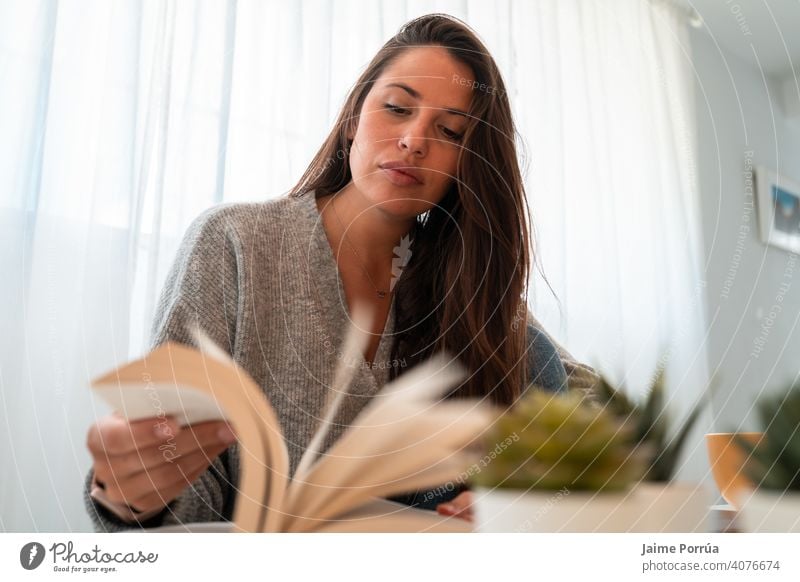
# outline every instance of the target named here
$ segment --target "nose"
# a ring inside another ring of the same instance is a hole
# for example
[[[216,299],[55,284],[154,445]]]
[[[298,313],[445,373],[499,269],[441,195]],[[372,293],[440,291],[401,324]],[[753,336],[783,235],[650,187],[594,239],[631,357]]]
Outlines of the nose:
[[[398,146],[403,153],[420,157],[424,157],[427,153],[428,141],[421,127],[417,127],[418,123],[414,125],[409,125],[399,140]]]

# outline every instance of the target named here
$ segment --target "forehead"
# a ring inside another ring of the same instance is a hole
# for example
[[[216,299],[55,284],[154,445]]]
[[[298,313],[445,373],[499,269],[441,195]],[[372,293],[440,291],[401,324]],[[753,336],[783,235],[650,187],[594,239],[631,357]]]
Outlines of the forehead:
[[[406,50],[385,69],[376,83],[376,87],[382,89],[393,83],[400,83],[409,86],[422,96],[422,102],[429,106],[458,109],[468,111],[472,96],[471,83],[467,84],[462,80],[472,78],[473,74],[469,66],[453,58],[447,50],[441,47],[416,47]]]

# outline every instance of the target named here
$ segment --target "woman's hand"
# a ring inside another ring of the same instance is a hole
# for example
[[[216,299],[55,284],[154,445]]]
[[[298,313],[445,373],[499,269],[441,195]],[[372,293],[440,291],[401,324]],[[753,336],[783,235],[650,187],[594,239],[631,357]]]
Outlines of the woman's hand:
[[[436,508],[437,512],[441,515],[458,517],[472,523],[474,519],[472,505],[473,500],[471,491],[465,491],[456,496],[452,501],[440,504]]]
[[[135,512],[144,512],[164,507],[203,473],[215,458],[235,442],[235,436],[230,426],[224,421],[210,421],[180,428],[174,419],[156,417],[129,422],[116,413],[102,418],[90,428],[87,437],[87,446],[93,458],[93,467],[96,481],[105,491],[106,496],[111,502],[127,504]]]

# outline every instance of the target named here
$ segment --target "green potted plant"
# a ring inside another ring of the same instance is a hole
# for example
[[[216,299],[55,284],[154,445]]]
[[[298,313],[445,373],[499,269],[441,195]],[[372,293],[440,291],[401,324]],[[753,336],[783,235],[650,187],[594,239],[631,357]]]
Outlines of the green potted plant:
[[[706,491],[698,484],[680,484],[673,481],[681,451],[702,410],[703,400],[696,405],[677,430],[672,431],[666,408],[664,374],[658,373],[642,402],[635,401],[603,377],[595,387],[591,401],[570,393],[566,396],[553,396],[532,387],[516,406],[498,417],[486,439],[488,447],[494,454],[472,480],[476,487],[476,519],[478,531],[606,531],[675,532],[706,531],[708,504]]]
[[[755,443],[737,434],[737,443],[747,454],[744,469],[755,488],[741,496],[741,524],[746,531],[757,532],[795,533],[800,531],[800,384],[795,384],[776,396],[762,398],[757,405],[758,416],[763,429],[763,437]]]
[[[643,401],[632,400],[624,387],[616,388],[603,376],[595,387],[595,394],[597,402],[615,415],[632,422],[637,446],[645,454],[647,468],[641,481],[637,486],[637,501],[642,506],[642,517],[639,526],[643,531],[672,532],[706,531],[709,505],[708,493],[701,484],[675,482],[678,461],[691,431],[696,424],[706,400],[701,398],[681,424],[673,431],[665,400],[665,375],[662,369],[656,373]]]
[[[532,388],[516,406],[497,417],[485,439],[489,453],[476,465],[478,469],[471,479],[474,486],[477,530],[483,532],[618,532],[631,531],[639,510],[630,498],[631,487],[645,472],[644,457],[636,447],[630,425],[605,410],[587,405],[583,398],[575,394],[554,395]]]

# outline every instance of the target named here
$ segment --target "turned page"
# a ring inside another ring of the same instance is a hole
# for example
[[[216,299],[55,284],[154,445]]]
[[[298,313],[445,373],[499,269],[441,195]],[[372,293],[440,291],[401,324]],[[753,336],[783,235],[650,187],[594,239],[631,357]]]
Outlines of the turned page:
[[[490,415],[488,408],[473,400],[441,400],[442,396],[466,377],[463,368],[444,354],[437,355],[385,386],[325,454],[319,456],[319,447],[352,378],[352,367],[345,364],[357,360],[366,343],[366,334],[362,331],[368,328],[368,312],[355,310],[326,414],[321,425],[303,457],[290,485],[285,505],[286,515],[282,530],[298,531],[325,528],[325,520],[336,520],[365,504],[375,507],[376,497],[384,497],[437,486],[455,479],[476,456],[467,448],[488,426]],[[436,515],[429,512],[416,510],[429,515],[412,522],[423,526],[431,523],[420,521]]]
[[[235,527],[243,531],[265,531],[277,518],[266,511],[267,507],[278,507],[282,504],[288,478],[288,454],[276,415],[261,390],[244,370],[212,348],[209,340],[200,332],[195,332],[202,352],[188,346],[171,342],[164,343],[143,357],[92,381],[93,390],[117,412],[131,421],[165,415],[173,416],[182,426],[206,421],[226,419],[234,426],[240,445],[240,482],[234,514]]]
[[[334,520],[316,524],[313,528],[302,527],[304,523],[300,522],[297,531],[313,531],[325,533],[348,533],[371,532],[396,533],[468,533],[474,531],[471,523],[463,519],[451,516],[442,516],[433,511],[418,509],[396,502],[378,498],[374,498]]]
[[[227,354],[198,329],[193,332],[199,350],[169,341],[143,357],[94,380],[92,389],[129,421],[170,414],[182,425],[227,418],[238,434],[240,454],[240,478],[234,512],[233,531],[463,531],[465,526],[431,512],[385,503],[379,498],[434,487],[456,479],[476,456],[469,448],[490,424],[489,408],[473,400],[442,400],[442,396],[466,377],[462,366],[441,353],[385,386],[325,454],[320,451],[340,405],[349,388],[368,338],[369,314],[365,308],[356,307],[346,336],[344,348],[329,394],[327,409],[291,480],[287,450],[276,414],[260,388]]]

